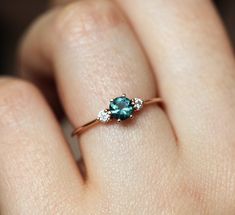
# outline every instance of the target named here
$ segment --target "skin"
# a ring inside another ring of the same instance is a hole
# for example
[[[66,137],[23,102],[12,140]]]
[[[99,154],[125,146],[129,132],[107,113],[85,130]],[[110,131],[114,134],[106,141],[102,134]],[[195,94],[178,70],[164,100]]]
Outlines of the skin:
[[[81,174],[72,156],[53,113],[42,94],[33,84],[20,80],[5,78],[1,80],[0,89],[0,215],[31,214],[127,214],[154,215],[158,214],[233,215],[235,211],[235,119],[235,63],[233,54],[225,32],[212,3],[207,0],[189,1],[135,0],[135,6],[131,0],[123,0],[109,1],[105,0],[93,1],[84,0],[61,6],[50,11],[38,19],[27,32],[20,49],[19,58],[22,76],[45,89],[45,84],[38,84],[39,80],[55,80],[58,94],[65,112],[73,125],[78,126],[94,118],[98,111],[106,107],[109,99],[125,93],[130,97],[150,98],[160,96],[164,99],[164,108],[154,105],[147,108],[133,120],[122,124],[102,125],[88,131],[78,138],[86,169],[86,178]]]

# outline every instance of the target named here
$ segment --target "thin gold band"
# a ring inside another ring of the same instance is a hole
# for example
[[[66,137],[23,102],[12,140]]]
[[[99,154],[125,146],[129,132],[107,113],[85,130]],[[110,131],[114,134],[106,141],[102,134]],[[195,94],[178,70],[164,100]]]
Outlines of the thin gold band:
[[[79,135],[83,132],[89,128],[90,128],[102,122],[99,121],[99,119],[95,119],[79,127],[72,132],[72,136]],[[162,98],[151,98],[153,99],[149,99],[144,101],[144,105],[148,105],[152,104],[159,103],[163,102]]]

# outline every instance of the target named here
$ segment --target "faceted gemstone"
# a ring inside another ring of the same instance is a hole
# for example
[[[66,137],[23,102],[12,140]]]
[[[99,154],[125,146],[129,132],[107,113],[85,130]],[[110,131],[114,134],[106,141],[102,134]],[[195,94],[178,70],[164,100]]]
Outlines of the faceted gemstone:
[[[118,119],[121,120],[125,120],[131,117],[134,111],[134,106],[133,108],[132,102],[131,100],[123,96],[122,97],[118,97],[114,99],[114,100],[110,102],[110,109],[112,118]]]
[[[138,98],[135,98],[133,99],[134,109],[138,111],[142,109],[143,107],[144,101],[143,100]]]
[[[110,121],[111,116],[109,112],[110,111],[104,110],[103,110],[99,112],[98,116],[98,120],[101,122],[105,123],[109,121]]]

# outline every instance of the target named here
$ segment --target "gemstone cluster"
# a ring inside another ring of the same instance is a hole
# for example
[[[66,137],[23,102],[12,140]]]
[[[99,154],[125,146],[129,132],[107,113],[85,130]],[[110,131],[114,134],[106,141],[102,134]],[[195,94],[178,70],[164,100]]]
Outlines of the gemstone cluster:
[[[144,102],[144,101],[138,98],[130,99],[125,96],[127,95],[122,95],[122,96],[115,98],[111,100],[110,101],[109,109],[106,109],[99,112],[98,117],[97,119],[101,122],[105,123],[110,121],[111,119],[115,119],[119,122],[133,117],[134,112],[142,109]]]

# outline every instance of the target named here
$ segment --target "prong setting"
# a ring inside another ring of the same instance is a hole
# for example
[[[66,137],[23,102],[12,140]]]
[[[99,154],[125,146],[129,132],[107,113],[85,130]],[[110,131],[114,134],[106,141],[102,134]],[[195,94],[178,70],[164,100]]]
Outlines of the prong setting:
[[[126,119],[130,118],[130,115],[133,115],[134,109],[134,105],[132,104],[132,100],[126,97],[126,94],[123,94],[119,97],[117,97],[113,99],[110,103],[109,109],[111,113],[111,118],[120,121],[126,120]]]
[[[110,104],[109,109],[102,110],[98,115],[98,120],[104,123],[108,122],[112,119],[116,119],[118,123],[119,122],[120,122],[130,118],[131,120],[134,116],[134,112],[139,110],[142,109],[144,101],[138,98],[136,98],[130,99],[126,97],[126,94],[122,94],[121,96],[113,99],[110,99]]]

